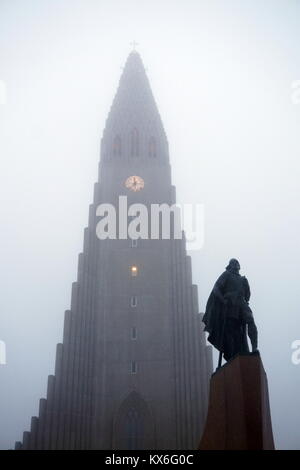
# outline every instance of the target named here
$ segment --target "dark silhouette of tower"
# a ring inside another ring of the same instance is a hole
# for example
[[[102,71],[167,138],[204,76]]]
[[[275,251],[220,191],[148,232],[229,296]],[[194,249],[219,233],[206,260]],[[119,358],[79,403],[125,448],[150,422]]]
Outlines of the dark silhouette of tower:
[[[100,240],[95,231],[100,218],[97,214],[99,204],[108,203],[118,207],[120,196],[127,196],[128,205],[138,203],[146,205],[166,203],[170,205],[175,203],[175,190],[171,183],[168,143],[141,59],[137,51],[132,51],[128,58],[106,124],[101,144],[101,155],[98,181],[95,185],[93,202],[90,206],[88,226],[85,230],[83,251],[79,256],[77,281],[73,284],[71,307],[65,314],[63,342],[57,345],[55,374],[48,377],[47,399],[40,399],[39,417],[32,417],[30,432],[24,432],[23,442],[16,443],[16,449],[192,449],[197,447],[203,429],[207,407],[209,380],[212,369],[211,347],[207,346],[198,309],[197,288],[192,282],[190,257],[186,255],[185,239],[140,239],[121,238]]]

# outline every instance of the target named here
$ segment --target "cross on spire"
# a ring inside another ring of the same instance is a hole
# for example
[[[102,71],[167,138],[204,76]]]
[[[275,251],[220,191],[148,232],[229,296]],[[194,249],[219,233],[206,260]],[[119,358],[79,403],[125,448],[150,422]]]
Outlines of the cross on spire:
[[[137,43],[134,39],[130,44],[132,47],[134,51],[136,49],[134,48],[140,44],[138,43]]]

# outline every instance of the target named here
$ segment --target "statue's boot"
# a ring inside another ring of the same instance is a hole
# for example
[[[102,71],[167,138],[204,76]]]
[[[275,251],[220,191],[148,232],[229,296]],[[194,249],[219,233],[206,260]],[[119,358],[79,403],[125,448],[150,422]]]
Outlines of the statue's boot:
[[[252,352],[253,352],[257,351],[258,343],[258,335],[257,328],[254,321],[248,323],[248,335],[251,342],[252,348]]]

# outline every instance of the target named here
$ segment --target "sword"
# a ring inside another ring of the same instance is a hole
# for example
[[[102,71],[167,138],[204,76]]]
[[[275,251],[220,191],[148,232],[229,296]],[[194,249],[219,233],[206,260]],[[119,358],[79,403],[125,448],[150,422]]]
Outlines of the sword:
[[[224,337],[225,327],[227,312],[228,305],[226,302],[224,309],[224,315],[222,327],[221,342],[222,346],[219,352],[219,356],[218,365],[216,369],[217,370],[221,367],[222,363],[222,359],[224,351]]]

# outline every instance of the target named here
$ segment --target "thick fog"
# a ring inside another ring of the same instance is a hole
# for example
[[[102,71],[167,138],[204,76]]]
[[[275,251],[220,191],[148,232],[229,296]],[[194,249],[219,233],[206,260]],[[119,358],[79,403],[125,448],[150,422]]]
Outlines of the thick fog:
[[[231,257],[237,257],[252,289],[251,304],[259,331],[259,349],[268,378],[273,426],[276,448],[300,450],[300,366],[292,361],[292,342],[300,340],[299,253],[300,229],[299,193],[300,161],[300,94],[298,90],[300,75],[300,3],[296,0],[206,0],[166,1],[126,0],[0,0],[0,187],[1,201],[0,340],[6,344],[6,365],[0,365],[0,448],[12,448],[25,430],[29,430],[31,416],[37,414],[39,398],[45,396],[48,373],[53,373],[56,343],[62,340],[64,310],[70,307],[71,283],[76,279],[78,254],[82,249],[83,233],[97,175],[101,136],[126,58],[131,50],[130,42],[136,39],[168,137],[173,183],[177,189],[177,201],[184,203],[203,203],[205,207],[205,243],[201,250],[191,251],[194,283],[198,284],[200,311],[204,310],[211,288]]]

